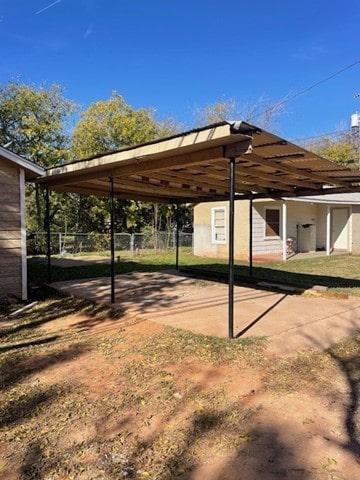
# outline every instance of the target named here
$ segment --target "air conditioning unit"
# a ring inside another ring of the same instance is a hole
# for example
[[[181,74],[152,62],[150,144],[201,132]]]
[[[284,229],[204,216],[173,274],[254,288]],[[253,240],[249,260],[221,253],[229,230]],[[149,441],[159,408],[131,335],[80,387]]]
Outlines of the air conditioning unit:
[[[298,224],[297,227],[298,234],[297,243],[297,247],[299,252],[312,252],[316,251],[316,224]]]

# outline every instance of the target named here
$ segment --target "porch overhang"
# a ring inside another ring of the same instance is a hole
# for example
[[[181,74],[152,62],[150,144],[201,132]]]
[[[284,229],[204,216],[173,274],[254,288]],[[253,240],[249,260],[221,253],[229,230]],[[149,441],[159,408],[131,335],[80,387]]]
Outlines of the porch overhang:
[[[318,195],[329,192],[329,187],[333,188],[332,192],[347,192],[360,191],[360,172],[344,168],[275,135],[245,122],[221,122],[216,124],[193,130],[171,137],[146,144],[98,155],[49,169],[37,181],[52,190],[99,196],[109,196],[109,178],[113,178],[115,198],[139,200],[162,203],[194,203],[229,199],[229,158],[235,158],[235,190],[236,198],[273,198]]]

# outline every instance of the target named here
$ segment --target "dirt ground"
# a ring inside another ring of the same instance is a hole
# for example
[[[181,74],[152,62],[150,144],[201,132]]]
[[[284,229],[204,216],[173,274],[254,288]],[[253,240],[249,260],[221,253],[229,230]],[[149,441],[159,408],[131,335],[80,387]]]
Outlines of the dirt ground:
[[[56,299],[38,306],[33,311],[9,325],[8,320],[0,331],[1,377],[0,406],[0,480],[117,479],[160,479],[205,480],[274,479],[279,478],[352,480],[360,476],[359,375],[359,352],[360,336],[356,335],[325,354],[311,352],[290,358],[278,358],[266,352],[264,341],[257,338],[231,342],[175,329],[134,316],[117,318],[98,307],[69,299]]]

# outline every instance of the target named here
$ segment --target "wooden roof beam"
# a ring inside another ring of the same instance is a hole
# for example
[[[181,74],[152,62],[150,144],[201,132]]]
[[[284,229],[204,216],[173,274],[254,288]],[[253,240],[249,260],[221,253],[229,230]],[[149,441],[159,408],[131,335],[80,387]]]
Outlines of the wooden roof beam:
[[[305,180],[298,180],[293,176],[289,178],[289,174],[287,173],[278,171],[273,173],[267,173],[260,170],[256,168],[255,164],[252,166],[246,166],[246,167],[236,164],[235,171],[247,174],[247,175],[260,178],[274,182],[276,178],[276,182],[289,186],[298,187],[305,187],[313,189],[317,189],[319,187],[314,183],[308,182]],[[216,162],[217,165],[223,165],[223,162]],[[285,174],[288,178],[281,177]]]
[[[199,194],[199,192],[183,186],[181,188],[169,187],[154,184],[145,182],[137,182],[132,180],[126,179],[124,181],[120,181],[116,176],[114,179],[114,189],[121,191],[133,191],[142,194],[148,193],[152,195],[160,194],[165,196],[174,197],[178,196],[186,198],[188,197],[192,197],[196,198]],[[102,180],[98,180],[90,183],[96,185],[104,185],[104,188],[107,188],[107,182]],[[214,192],[204,191],[202,188],[201,192],[204,197],[215,194],[218,192]],[[82,185],[86,185],[85,181]]]
[[[212,169],[201,166],[191,168],[187,170],[189,171],[198,172],[202,172],[206,171],[207,178],[216,179],[222,180],[226,185],[230,179],[224,177],[224,175],[219,172],[218,174],[216,169]],[[251,179],[247,179],[245,184],[241,183],[242,182],[237,182],[237,178],[235,178],[235,185],[237,192],[241,189],[250,192],[257,191],[255,190],[266,192],[266,189],[259,189],[259,186],[257,182],[252,182]]]
[[[310,172],[304,169],[300,169],[286,165],[278,161],[270,160],[265,160],[255,154],[248,154],[247,157],[242,159],[245,162],[252,162],[267,167],[271,167],[277,170],[304,178],[321,182],[323,184],[327,184],[333,182],[332,178],[327,176],[316,173]],[[348,186],[346,182],[340,181],[335,182],[337,185]]]
[[[114,196],[119,199],[132,200],[157,203],[175,203],[179,200],[174,197],[174,198],[165,197],[161,196],[153,196],[143,195],[135,193],[130,196],[127,192],[114,192]],[[108,197],[108,193],[106,193],[103,189],[99,190],[94,190],[93,188],[83,187],[76,186],[76,190],[78,194],[83,195],[92,195],[100,197]],[[63,186],[56,186],[53,190],[60,192],[65,192],[74,193],[74,186],[70,185],[65,185]]]
[[[288,192],[293,192],[294,188],[288,185],[282,185],[284,184],[279,185],[278,183],[256,178],[256,184],[253,178],[246,176],[239,176],[236,172],[235,177],[235,181],[236,185],[240,185],[242,183],[250,183],[254,185],[253,192],[259,191],[258,186],[266,188],[265,190],[269,189],[278,191],[283,192],[281,191]]]
[[[213,188],[221,190],[225,193],[228,193],[228,186],[225,182],[221,181],[212,180],[207,178],[202,175],[197,176],[189,174],[182,174],[178,176],[175,174],[172,175],[171,172],[161,173],[163,172],[156,172],[152,173],[150,179],[161,180],[167,181],[173,184],[182,185],[180,184],[185,182],[192,183],[195,187],[209,188]],[[133,175],[129,177],[125,177],[128,178],[133,179]]]

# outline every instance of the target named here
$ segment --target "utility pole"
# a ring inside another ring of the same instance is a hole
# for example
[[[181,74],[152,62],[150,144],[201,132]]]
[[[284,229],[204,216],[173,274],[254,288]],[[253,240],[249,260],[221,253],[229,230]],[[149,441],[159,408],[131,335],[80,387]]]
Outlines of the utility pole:
[[[354,140],[355,144],[355,146],[358,158],[358,168],[360,171],[360,115],[356,110],[356,113],[351,115],[350,123],[351,125],[351,134]],[[360,93],[354,94],[354,98],[360,98]]]

